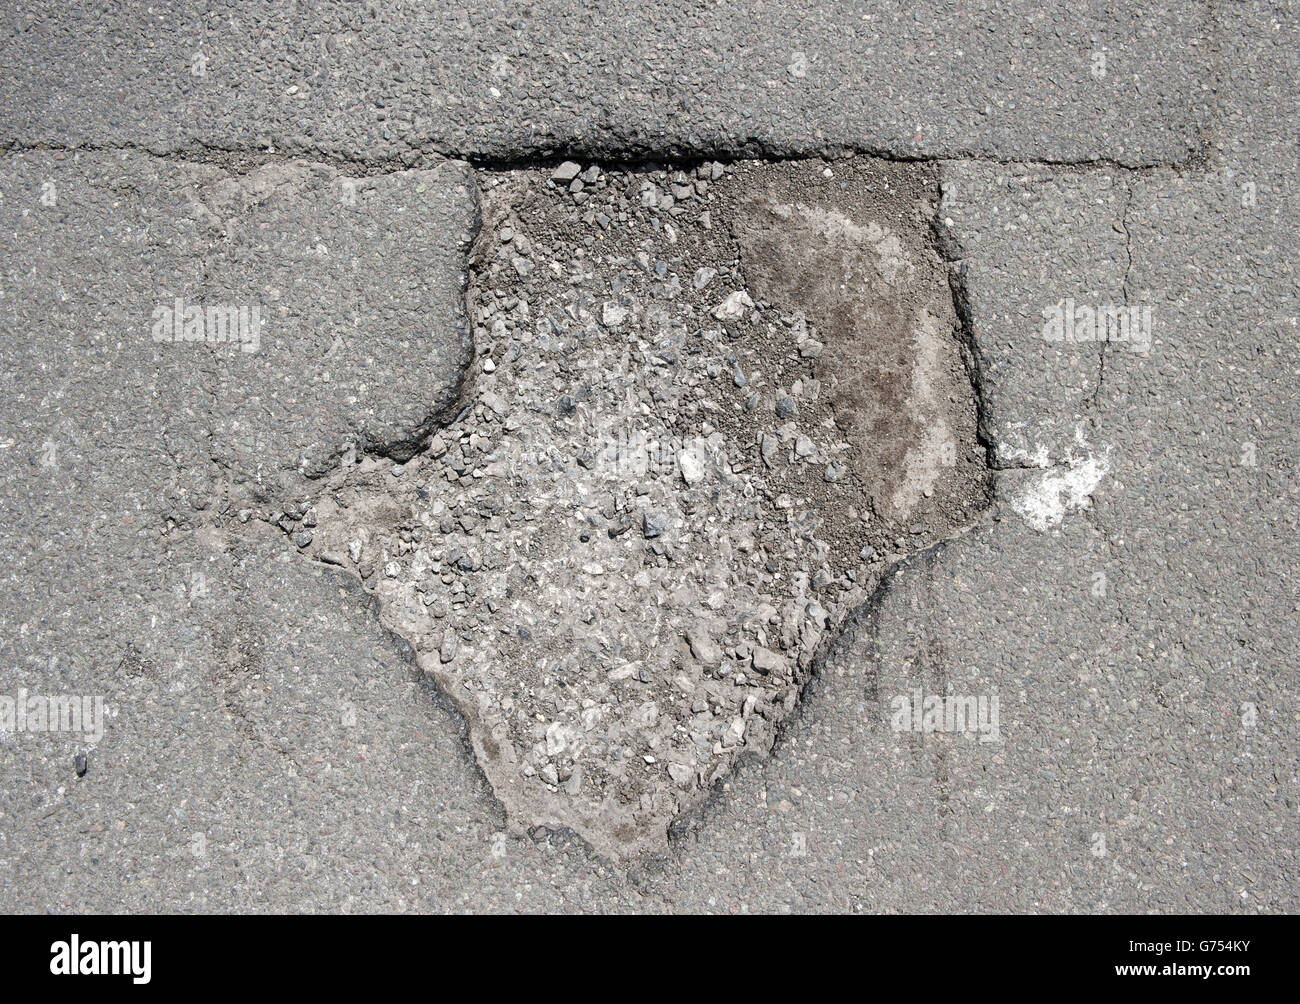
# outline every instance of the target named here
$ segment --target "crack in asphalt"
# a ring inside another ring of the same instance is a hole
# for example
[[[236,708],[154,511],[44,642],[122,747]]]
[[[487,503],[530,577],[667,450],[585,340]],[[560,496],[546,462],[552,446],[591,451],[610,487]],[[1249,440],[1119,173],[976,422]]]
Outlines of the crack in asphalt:
[[[503,157],[470,153],[454,148],[425,147],[402,156],[375,157],[349,156],[313,147],[284,151],[244,146],[226,147],[194,139],[173,148],[156,148],[144,144],[87,142],[68,144],[12,139],[5,144],[0,156],[37,152],[62,153],[136,153],[164,161],[221,167],[239,175],[266,165],[310,161],[351,173],[354,177],[375,177],[420,169],[433,161],[461,161],[482,172],[552,168],[570,159],[598,162],[613,170],[652,163],[674,168],[715,160],[725,163],[753,160],[771,164],[803,162],[820,158],[832,161],[860,157],[905,164],[975,163],[1084,170],[1108,170],[1139,175],[1165,171],[1198,175],[1211,171],[1209,151],[1199,148],[1184,161],[1172,160],[1127,162],[1113,157],[1072,158],[1006,157],[972,151],[937,154],[909,154],[869,147],[828,147],[816,150],[776,152],[753,145],[668,152],[653,149],[613,154],[573,147],[550,152]]]
[[[1125,201],[1117,227],[1123,235],[1125,243],[1126,264],[1121,284],[1124,307],[1130,306],[1130,281],[1133,265],[1132,236],[1128,228],[1128,216],[1134,197],[1133,186],[1125,182]],[[1098,344],[1099,355],[1097,383],[1089,403],[1089,410],[1095,413],[1090,416],[1090,423],[1096,430],[1096,420],[1095,411],[1099,406],[1099,400],[1105,381],[1108,339],[1101,339]]]

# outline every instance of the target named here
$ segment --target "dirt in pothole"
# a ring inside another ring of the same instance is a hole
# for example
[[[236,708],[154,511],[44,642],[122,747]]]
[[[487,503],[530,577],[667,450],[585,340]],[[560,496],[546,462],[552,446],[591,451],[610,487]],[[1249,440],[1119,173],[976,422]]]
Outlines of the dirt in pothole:
[[[483,227],[472,253],[469,300],[476,350],[462,413],[406,466],[372,460],[345,466],[316,506],[309,551],[320,560],[354,569],[379,599],[382,618],[412,644],[421,665],[466,714],[476,755],[515,826],[569,826],[610,856],[664,846],[668,824],[749,751],[764,754],[797,701],[819,652],[893,559],[951,533],[985,504],[985,472],[946,272],[926,242],[936,186],[923,169],[881,162],[806,163],[609,172],[588,164],[481,176]]]

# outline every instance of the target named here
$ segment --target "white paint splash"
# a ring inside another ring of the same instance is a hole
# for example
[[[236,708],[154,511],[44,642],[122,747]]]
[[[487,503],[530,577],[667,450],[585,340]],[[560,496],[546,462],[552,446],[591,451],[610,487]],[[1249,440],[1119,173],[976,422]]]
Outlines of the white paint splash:
[[[1065,461],[1032,480],[1011,502],[1012,509],[1019,514],[1037,531],[1044,532],[1061,524],[1067,512],[1081,510],[1091,505],[1091,496],[1110,469],[1110,446],[1104,443],[1098,456],[1089,447],[1081,427],[1077,427],[1075,433],[1077,448]]]

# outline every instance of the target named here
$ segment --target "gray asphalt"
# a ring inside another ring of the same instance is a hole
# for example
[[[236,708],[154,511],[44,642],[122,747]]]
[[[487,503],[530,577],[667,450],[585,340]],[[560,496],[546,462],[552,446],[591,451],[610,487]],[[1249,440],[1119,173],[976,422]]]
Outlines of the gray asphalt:
[[[82,4],[7,9],[0,32],[0,230],[0,428],[3,594],[0,600],[0,692],[100,694],[116,712],[78,777],[78,735],[0,734],[0,901],[6,910],[941,911],[1294,911],[1298,908],[1297,534],[1297,165],[1300,26],[1290,5],[1205,3],[1118,14],[1105,3],[972,12],[970,5],[718,8],[666,3],[600,9],[541,2],[446,14],[399,4],[286,6],[277,16],[240,3],[203,17],[165,4],[111,15]],[[356,453],[399,460],[454,411],[469,347],[463,300],[467,249],[476,229],[475,178],[495,165],[554,159],[729,158],[851,152],[936,160],[944,192],[935,242],[959,273],[996,499],[971,530],[897,566],[841,636],[767,760],[750,759],[674,832],[669,854],[613,863],[564,831],[514,835],[474,760],[461,722],[348,575],[303,561],[294,543],[313,484]],[[255,289],[267,353],[156,342],[153,312],[184,288],[236,306]],[[916,691],[999,696],[1001,743],[890,730],[891,698]],[[1150,345],[1045,342],[1043,309],[1065,302],[1151,306]]]
[[[1117,12],[1100,2],[998,5],[885,3],[708,5],[669,1],[602,3],[598,14],[574,0],[546,0],[523,7],[503,0],[455,10],[386,0],[361,10],[345,2],[266,6],[244,0],[199,13],[186,3],[152,3],[147,14],[122,10],[54,14],[38,3],[9,9],[0,64],[8,68],[2,132],[24,143],[143,145],[152,150],[267,150],[409,164],[426,153],[513,160],[525,155],[571,152],[589,156],[816,153],[843,149],[925,157],[964,155],[1073,161],[1107,159],[1130,165],[1190,160],[1213,93],[1217,13],[1210,4],[1172,5]]]

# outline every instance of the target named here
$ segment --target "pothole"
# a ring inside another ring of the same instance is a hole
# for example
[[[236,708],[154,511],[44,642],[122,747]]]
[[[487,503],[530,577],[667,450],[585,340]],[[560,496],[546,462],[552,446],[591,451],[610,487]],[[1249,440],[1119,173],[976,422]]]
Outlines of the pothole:
[[[411,644],[421,666],[466,714],[476,756],[515,826],[569,827],[611,857],[664,846],[670,821],[698,803],[744,752],[766,755],[827,643],[892,562],[965,526],[987,501],[987,471],[946,268],[929,244],[937,185],[925,166],[863,160],[630,170],[578,165],[481,175],[483,227],[473,251],[468,300],[477,351],[462,413],[404,467],[371,459],[343,471],[318,503],[309,551],[320,560],[352,568],[378,597],[382,620]]]

